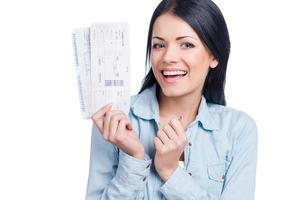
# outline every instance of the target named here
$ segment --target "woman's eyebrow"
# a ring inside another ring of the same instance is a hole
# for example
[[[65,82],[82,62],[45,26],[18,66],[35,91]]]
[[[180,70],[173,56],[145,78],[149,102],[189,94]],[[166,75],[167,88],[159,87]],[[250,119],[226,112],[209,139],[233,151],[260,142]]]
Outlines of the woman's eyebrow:
[[[152,37],[152,39],[158,39],[164,41],[164,39],[160,37],[156,36]]]
[[[197,41],[194,37],[188,36],[179,36],[181,37],[177,37],[176,40],[180,40],[188,37],[193,39]],[[151,38],[154,39],[158,39],[164,41],[164,39],[158,36],[154,36],[154,37]]]

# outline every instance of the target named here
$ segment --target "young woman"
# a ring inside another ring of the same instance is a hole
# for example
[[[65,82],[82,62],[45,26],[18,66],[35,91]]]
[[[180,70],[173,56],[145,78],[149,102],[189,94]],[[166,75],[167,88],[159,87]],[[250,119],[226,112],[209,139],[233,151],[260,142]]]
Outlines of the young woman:
[[[227,64],[230,50],[230,42],[227,27],[222,14],[217,6],[211,0],[163,0],[154,11],[150,25],[148,38],[146,66],[150,66],[149,72],[145,78],[139,94],[131,97],[131,107],[128,115],[118,110],[111,110],[111,104],[103,107],[92,117],[93,123],[90,165],[90,171],[86,199],[91,200],[135,199],[154,200],[168,199],[173,200],[214,200],[218,199],[227,200],[254,200],[257,141],[257,131],[255,123],[250,116],[245,113],[226,106],[224,91]]]

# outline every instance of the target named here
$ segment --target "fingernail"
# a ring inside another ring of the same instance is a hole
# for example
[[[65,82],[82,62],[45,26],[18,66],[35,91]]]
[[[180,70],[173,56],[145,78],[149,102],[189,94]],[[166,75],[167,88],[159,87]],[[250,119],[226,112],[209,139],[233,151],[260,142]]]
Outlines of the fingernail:
[[[110,107],[114,104],[112,102],[110,103],[105,106]]]

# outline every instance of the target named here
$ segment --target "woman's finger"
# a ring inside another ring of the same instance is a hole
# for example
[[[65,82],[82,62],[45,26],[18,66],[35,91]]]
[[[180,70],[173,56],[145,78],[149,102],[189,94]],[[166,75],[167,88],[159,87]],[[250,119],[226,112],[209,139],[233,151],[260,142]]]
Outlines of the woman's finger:
[[[109,135],[108,137],[113,139],[115,134],[116,134],[117,129],[120,121],[121,119],[126,117],[123,113],[122,111],[117,110],[115,111],[114,111],[110,119],[109,131]]]
[[[130,122],[126,124],[126,128],[131,131],[132,129],[133,131],[133,127],[131,122],[129,121]]]
[[[128,123],[127,118],[124,118],[120,119],[118,126],[116,130],[115,137],[116,141],[120,142],[121,141],[123,140],[125,132],[126,128],[126,124]]]
[[[185,131],[183,126],[179,120],[181,118],[174,117],[176,118],[172,118],[169,123],[170,126],[172,127],[179,137],[183,138],[187,138],[186,137]]]
[[[170,140],[166,134],[161,128],[159,131],[158,129],[157,136],[163,143],[163,144],[167,144],[171,141]]]
[[[131,122],[128,118],[125,117],[125,118],[120,119],[120,121],[117,128],[115,135],[115,140],[117,143],[121,143],[121,144],[129,140],[126,140],[127,137],[132,137],[130,138],[134,137],[134,133],[132,136],[128,131],[132,131],[127,128],[128,126],[132,127]],[[137,139],[138,141],[138,138],[134,138]],[[132,146],[131,147],[132,149]]]
[[[113,131],[113,127],[111,127],[111,125],[112,119],[115,114],[119,114],[123,112],[119,110],[111,110],[109,111],[105,114],[105,119],[103,125],[103,135],[104,139],[108,140],[107,139],[109,138],[111,130],[113,132],[116,132],[114,131]]]
[[[156,136],[153,140],[154,145],[156,150],[161,150],[163,148],[163,144],[161,140],[157,137]]]
[[[103,117],[104,113],[109,110],[112,106],[112,103],[109,103],[99,109],[95,114],[93,114],[91,118],[93,119],[91,120],[96,120],[102,117]]]
[[[97,126],[99,128],[102,133],[103,131],[104,119],[105,115],[112,107],[112,103],[110,103],[106,105],[97,111],[91,118],[93,121]]]
[[[164,132],[165,132],[169,139],[173,141],[177,141],[178,140],[178,136],[177,134],[172,127],[168,124],[167,124],[162,128]]]
[[[104,139],[108,140],[109,134],[109,130],[111,117],[113,113],[112,114],[112,110],[111,110],[105,113],[105,119],[103,123],[103,135]]]

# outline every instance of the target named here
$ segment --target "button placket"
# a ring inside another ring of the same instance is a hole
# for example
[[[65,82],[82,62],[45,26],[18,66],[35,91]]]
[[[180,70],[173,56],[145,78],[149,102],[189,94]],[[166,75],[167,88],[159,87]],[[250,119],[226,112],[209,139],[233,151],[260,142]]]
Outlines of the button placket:
[[[223,174],[221,178],[223,181],[225,179],[225,175]]]
[[[187,171],[190,155],[190,148],[191,146],[189,145],[191,136],[190,129],[190,127],[188,127],[186,131],[186,135],[188,143],[187,144],[184,149],[184,158],[185,168]]]

